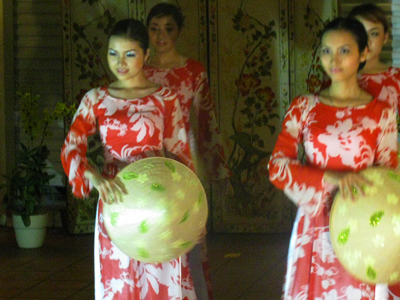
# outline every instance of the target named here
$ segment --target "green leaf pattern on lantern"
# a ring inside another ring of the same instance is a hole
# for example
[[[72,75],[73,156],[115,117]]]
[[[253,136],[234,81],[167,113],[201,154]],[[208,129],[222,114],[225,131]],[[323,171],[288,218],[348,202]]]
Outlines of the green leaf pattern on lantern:
[[[373,281],[376,278],[377,274],[375,270],[370,266],[368,266],[366,274],[368,278],[372,279]]]
[[[399,197],[395,194],[393,193],[391,193],[387,195],[387,202],[390,204],[396,205],[399,201]]]
[[[172,247],[175,248],[183,248],[183,246],[188,242],[182,239],[179,239],[177,240],[172,243]]]
[[[185,242],[181,244],[180,245],[179,247],[183,249],[186,249],[190,247],[193,243],[192,241],[187,241],[189,242]]]
[[[117,221],[119,216],[119,213],[115,212],[116,213],[112,213],[110,219],[111,225],[115,226],[117,225]]]
[[[166,167],[171,170],[172,173],[175,173],[176,171],[175,167],[173,163],[169,161],[166,161],[165,164]]]
[[[198,207],[199,206],[203,204],[204,200],[204,194],[201,190],[199,193],[199,198],[197,202]]]
[[[189,217],[190,214],[189,211],[186,211],[182,219],[179,224],[181,224],[187,221]]]
[[[137,173],[133,172],[128,172],[130,173],[127,173],[123,175],[123,179],[128,181],[129,180],[135,179],[139,177]]]
[[[338,239],[338,243],[341,245],[345,245],[347,242],[349,235],[350,232],[350,228],[347,228],[343,230],[339,233]]]
[[[165,187],[161,184],[157,183],[153,183],[152,185],[151,183],[151,189],[154,191],[159,192],[163,192],[165,191]]]
[[[138,255],[141,257],[146,259],[150,257],[150,255],[148,251],[144,248],[138,248]]]
[[[172,231],[170,230],[166,230],[168,231],[165,231],[159,234],[159,238],[162,240],[166,240],[171,239],[172,233]]]
[[[370,225],[374,227],[376,227],[378,225],[384,214],[384,211],[380,210],[382,211],[379,211],[373,214],[370,218]]]
[[[144,222],[143,220],[139,226],[139,229],[140,233],[145,234],[143,233],[148,233],[149,229],[149,224],[147,220],[144,220]]]
[[[396,236],[400,236],[400,215],[396,214],[394,215],[393,215],[391,223],[394,224],[394,231]]]
[[[393,171],[389,171],[388,174],[389,177],[399,182],[400,182],[400,174],[397,173]]]
[[[201,190],[199,193],[199,196],[196,204],[193,208],[193,213],[196,214],[200,211],[201,206],[204,202],[204,194]]]

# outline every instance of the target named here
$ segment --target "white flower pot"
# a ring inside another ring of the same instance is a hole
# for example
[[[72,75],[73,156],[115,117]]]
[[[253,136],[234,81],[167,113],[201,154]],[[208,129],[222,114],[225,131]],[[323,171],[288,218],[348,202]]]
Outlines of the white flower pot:
[[[17,243],[20,248],[38,248],[43,245],[46,234],[46,229],[48,216],[46,212],[46,214],[34,215],[31,216],[31,225],[26,228],[24,224],[20,215],[12,215],[13,225],[15,232]]]

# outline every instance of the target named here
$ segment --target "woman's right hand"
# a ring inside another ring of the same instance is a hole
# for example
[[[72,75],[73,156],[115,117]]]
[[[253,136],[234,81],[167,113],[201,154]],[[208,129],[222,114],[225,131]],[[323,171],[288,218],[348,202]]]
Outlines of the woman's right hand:
[[[105,178],[94,169],[90,169],[85,171],[84,175],[93,185],[98,191],[100,197],[105,203],[110,204],[122,202],[122,195],[127,193],[126,189],[124,185],[121,180],[117,177],[112,179],[113,178]]]
[[[364,195],[364,187],[374,184],[368,180],[360,174],[355,172],[343,172],[325,171],[323,179],[326,182],[338,187],[342,197],[345,198],[349,197],[354,201],[357,195]]]

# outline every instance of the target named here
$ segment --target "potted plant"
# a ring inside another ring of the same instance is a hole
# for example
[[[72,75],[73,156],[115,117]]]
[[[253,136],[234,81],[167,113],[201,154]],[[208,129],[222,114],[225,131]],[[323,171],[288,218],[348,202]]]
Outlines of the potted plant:
[[[46,138],[52,135],[49,126],[52,122],[64,117],[71,117],[75,111],[75,105],[68,105],[64,103],[57,103],[52,111],[45,109],[41,110],[39,104],[40,96],[36,94],[30,88],[24,92],[17,91],[20,116],[20,121],[22,130],[26,136],[25,143],[21,143],[20,147],[17,151],[16,160],[16,166],[12,171],[10,176],[4,176],[6,182],[0,186],[6,190],[3,201],[7,209],[11,211],[13,215],[13,224],[16,231],[17,241],[20,247],[27,248],[31,248],[40,247],[43,243],[47,222],[47,215],[42,206],[42,202],[44,190],[54,175],[47,174],[47,162],[50,152],[45,142]],[[25,245],[24,239],[19,238],[17,234],[24,229],[28,229],[31,231],[26,235],[31,237],[34,232],[40,231],[40,237],[33,239],[34,245]],[[40,229],[36,227],[44,227]]]

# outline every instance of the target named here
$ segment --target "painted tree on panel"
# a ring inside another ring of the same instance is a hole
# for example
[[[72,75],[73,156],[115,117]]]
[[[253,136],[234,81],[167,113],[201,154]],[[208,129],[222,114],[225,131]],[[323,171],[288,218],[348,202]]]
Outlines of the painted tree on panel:
[[[71,89],[72,96],[71,100],[79,104],[84,95],[92,88],[105,85],[111,81],[108,71],[108,67],[106,63],[105,54],[107,43],[107,37],[110,30],[116,21],[116,11],[115,2],[111,5],[104,0],[82,0],[79,4],[79,12],[86,11],[91,11],[89,18],[79,18],[79,21],[71,21],[70,15],[64,15],[64,42],[68,42],[73,52],[70,56],[66,54],[65,59],[66,66],[71,65],[71,69],[69,71],[73,77],[74,88]],[[70,231],[76,233],[92,231],[94,224],[98,194],[97,190],[93,189],[89,199],[81,199],[77,198],[70,193],[69,202],[69,225]],[[100,170],[104,161],[101,140],[97,133],[88,139],[88,150],[87,155],[89,162]],[[65,5],[73,7],[70,0]]]
[[[73,64],[79,72],[76,76],[83,85],[89,87],[80,90],[79,94],[76,95],[76,100],[80,102],[85,93],[91,88],[104,85],[111,81],[105,59],[102,54],[104,47],[107,47],[107,37],[110,30],[116,21],[114,11],[104,5],[101,0],[82,0],[82,4],[86,2],[91,7],[96,6],[96,9],[86,8],[91,11],[98,11],[98,7],[102,13],[85,23],[81,23],[73,22],[72,25],[73,32],[71,37],[73,48],[75,52]]]
[[[312,49],[311,54],[312,55],[308,72],[306,81],[307,85],[307,88],[310,93],[314,93],[324,89],[331,83],[329,79],[324,71],[320,61],[319,49],[321,44],[320,38],[324,27],[329,21],[329,19],[324,21],[320,15],[313,9],[310,3],[311,1],[307,2],[305,15],[304,13],[305,27],[308,29],[313,41],[311,48]]]
[[[232,21],[234,30],[246,36],[247,41],[243,50],[244,61],[241,66],[240,72],[234,84],[237,90],[234,101],[234,110],[231,121],[234,134],[230,136],[234,143],[229,158],[229,165],[233,173],[231,180],[234,193],[233,197],[227,202],[232,213],[236,215],[273,218],[275,214],[273,208],[267,206],[276,191],[267,179],[266,166],[260,163],[266,160],[270,154],[265,148],[265,137],[274,135],[276,128],[272,119],[280,119],[277,113],[278,103],[273,88],[268,85],[268,79],[272,76],[271,71],[273,64],[271,52],[271,44],[277,38],[274,19],[266,24],[247,13],[241,5]]]

